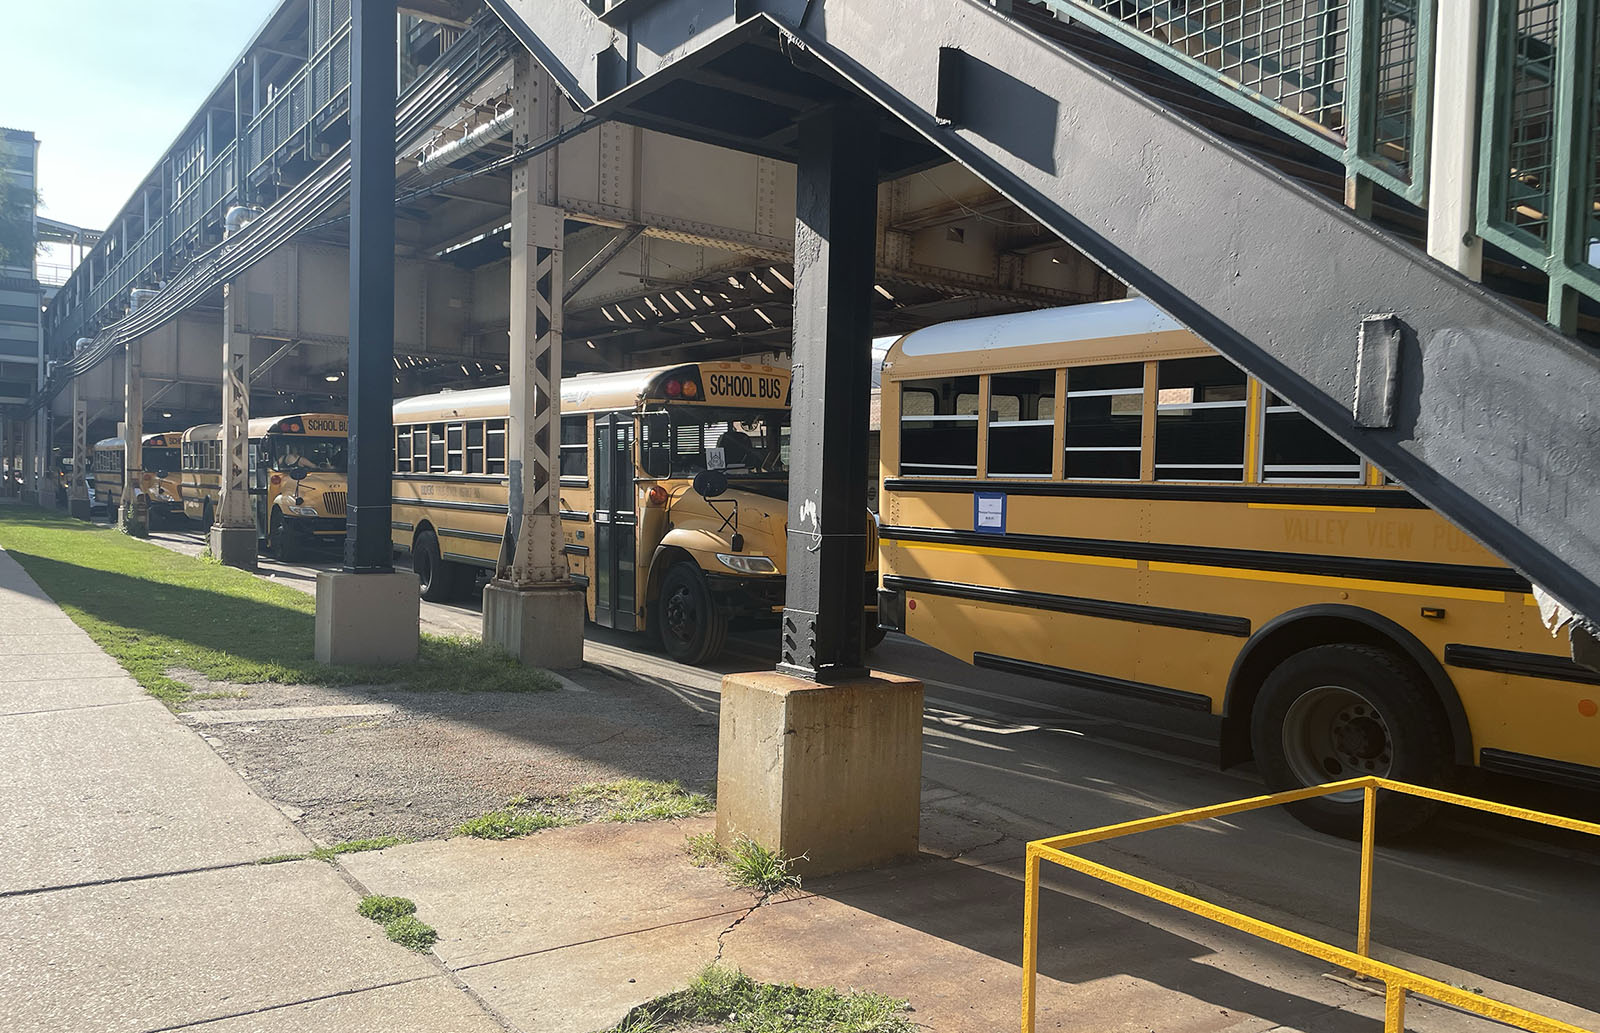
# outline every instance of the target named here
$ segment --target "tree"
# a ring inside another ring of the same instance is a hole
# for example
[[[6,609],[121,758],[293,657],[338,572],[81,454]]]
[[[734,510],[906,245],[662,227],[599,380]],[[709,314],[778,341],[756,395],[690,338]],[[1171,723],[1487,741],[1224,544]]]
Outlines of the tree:
[[[35,193],[16,183],[9,169],[0,164],[0,266],[31,264],[31,259],[41,251],[41,244],[35,237],[34,212],[38,199]]]

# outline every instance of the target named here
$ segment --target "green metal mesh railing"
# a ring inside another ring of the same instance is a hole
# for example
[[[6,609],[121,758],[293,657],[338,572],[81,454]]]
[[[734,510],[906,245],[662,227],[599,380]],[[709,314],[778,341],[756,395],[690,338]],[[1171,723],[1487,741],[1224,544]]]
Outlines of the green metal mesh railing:
[[[1427,205],[1429,127],[1432,115],[1435,0],[1027,0],[1061,18],[1080,22],[1342,164],[1350,185],[1376,184],[1418,205]],[[1479,236],[1549,276],[1549,320],[1569,333],[1576,329],[1579,295],[1600,299],[1600,17],[1595,0],[1486,0],[1476,220]],[[1361,192],[1346,193],[1360,207]]]
[[[1548,320],[1569,333],[1576,329],[1579,294],[1600,299],[1600,254],[1596,254],[1596,207],[1600,200],[1600,154],[1596,154],[1600,128],[1600,20],[1592,0],[1491,0],[1486,27],[1478,209],[1478,229],[1483,238],[1544,272],[1549,278]]]
[[[1030,0],[1058,15],[1084,22],[1219,97],[1245,109],[1344,165],[1349,178],[1371,180],[1414,201],[1425,192],[1425,146],[1431,82],[1433,0]]]

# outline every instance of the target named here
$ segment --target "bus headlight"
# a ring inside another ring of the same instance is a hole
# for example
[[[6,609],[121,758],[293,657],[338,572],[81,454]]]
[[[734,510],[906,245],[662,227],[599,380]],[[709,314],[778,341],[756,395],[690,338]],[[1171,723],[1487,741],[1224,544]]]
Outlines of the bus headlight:
[[[296,515],[306,517],[316,517],[318,514],[316,509],[312,507],[290,506],[289,508],[290,512]]]
[[[725,567],[744,574],[771,574],[777,572],[777,566],[768,556],[757,554],[746,555],[717,553],[716,557]]]

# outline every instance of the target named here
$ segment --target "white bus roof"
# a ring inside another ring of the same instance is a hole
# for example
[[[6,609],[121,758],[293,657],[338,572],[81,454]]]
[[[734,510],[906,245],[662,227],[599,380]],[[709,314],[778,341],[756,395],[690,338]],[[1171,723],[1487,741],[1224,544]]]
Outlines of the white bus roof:
[[[890,348],[887,358],[891,363],[897,354],[909,357],[957,354],[978,351],[1052,343],[1106,339],[1188,330],[1143,297],[947,322],[909,333]]]

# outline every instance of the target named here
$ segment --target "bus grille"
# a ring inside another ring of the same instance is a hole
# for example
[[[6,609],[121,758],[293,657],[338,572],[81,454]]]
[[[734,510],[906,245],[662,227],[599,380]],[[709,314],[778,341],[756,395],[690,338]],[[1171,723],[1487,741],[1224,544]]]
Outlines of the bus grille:
[[[324,492],[323,497],[324,507],[328,516],[346,516],[346,492]]]

